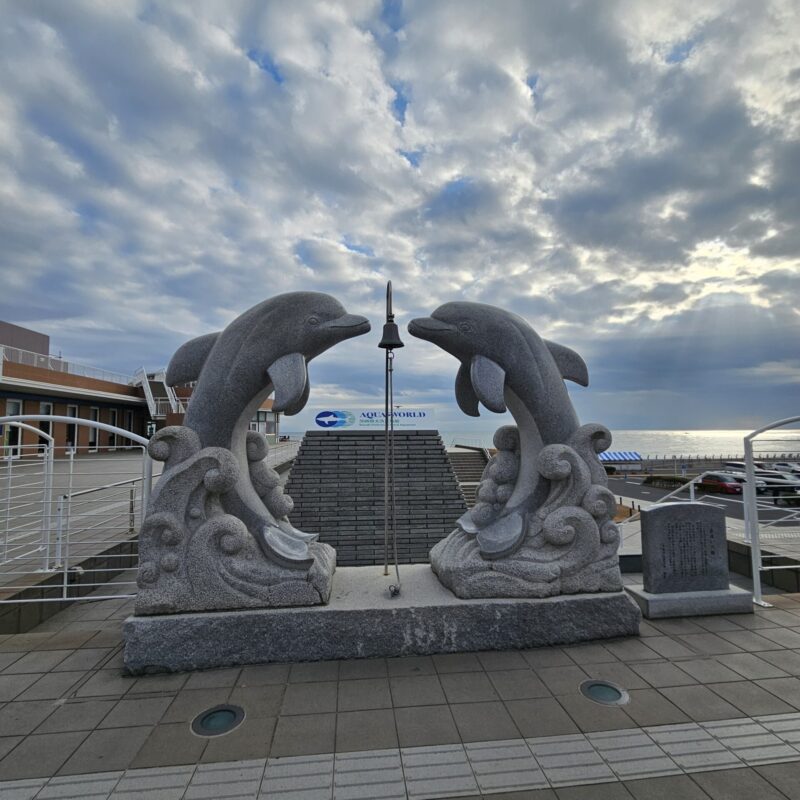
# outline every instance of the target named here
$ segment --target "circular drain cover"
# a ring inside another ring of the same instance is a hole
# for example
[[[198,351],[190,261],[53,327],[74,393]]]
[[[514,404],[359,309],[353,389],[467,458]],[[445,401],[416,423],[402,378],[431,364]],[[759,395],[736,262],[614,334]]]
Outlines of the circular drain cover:
[[[191,729],[197,735],[207,737],[222,735],[231,731],[244,721],[245,713],[241,707],[233,705],[218,705],[199,714],[191,723]]]
[[[606,705],[621,705],[629,703],[629,695],[625,690],[608,681],[596,680],[587,680],[580,684],[580,690],[583,695],[589,699],[595,702]]]

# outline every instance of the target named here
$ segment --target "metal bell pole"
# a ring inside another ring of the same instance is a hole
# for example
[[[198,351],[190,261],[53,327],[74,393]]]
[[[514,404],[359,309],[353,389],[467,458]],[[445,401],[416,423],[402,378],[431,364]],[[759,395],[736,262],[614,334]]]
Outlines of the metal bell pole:
[[[394,320],[392,308],[392,283],[388,281],[386,293],[386,321],[379,347],[385,350],[385,368],[384,471],[384,575],[389,575],[389,534],[390,526],[396,577],[397,582],[389,587],[391,597],[398,596],[401,590],[397,550],[396,531],[396,516],[394,466],[394,414],[393,391],[393,371],[394,349],[405,346],[400,339],[398,327]]]

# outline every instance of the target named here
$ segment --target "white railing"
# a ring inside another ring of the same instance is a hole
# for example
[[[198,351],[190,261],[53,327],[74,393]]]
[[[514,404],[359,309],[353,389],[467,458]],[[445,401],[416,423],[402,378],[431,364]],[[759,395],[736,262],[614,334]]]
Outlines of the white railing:
[[[116,383],[125,385],[129,384],[130,376],[96,367],[65,360],[61,358],[32,352],[9,346],[1,345],[0,352],[3,361],[33,367]]]

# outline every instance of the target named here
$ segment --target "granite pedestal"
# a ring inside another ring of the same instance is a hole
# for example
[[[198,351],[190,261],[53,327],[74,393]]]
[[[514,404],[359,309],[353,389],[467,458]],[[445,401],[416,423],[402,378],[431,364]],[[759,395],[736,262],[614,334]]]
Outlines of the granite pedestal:
[[[736,587],[726,589],[667,593],[652,593],[645,591],[643,585],[633,585],[625,587],[627,591],[640,608],[644,617],[651,619],[674,617],[699,616],[718,614],[724,615],[753,612],[752,592]]]
[[[337,569],[329,605],[320,606],[141,616],[128,617],[124,625],[124,663],[130,673],[189,670],[247,664],[418,655],[466,651],[518,649],[563,644],[638,634],[641,613],[624,592],[566,595],[543,599],[459,599],[440,584],[428,565],[410,565],[401,570],[402,588],[400,596],[390,599],[388,589],[395,576],[384,577],[382,567],[352,567]]]

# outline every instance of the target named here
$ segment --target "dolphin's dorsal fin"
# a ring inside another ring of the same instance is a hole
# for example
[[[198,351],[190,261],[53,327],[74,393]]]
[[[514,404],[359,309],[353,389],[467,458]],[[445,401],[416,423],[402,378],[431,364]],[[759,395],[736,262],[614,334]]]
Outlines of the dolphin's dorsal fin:
[[[269,378],[274,388],[273,411],[282,412],[297,407],[302,408],[303,396],[308,383],[307,366],[304,356],[299,351],[281,357],[271,364],[268,370]]]
[[[550,341],[544,340],[544,343],[550,351],[561,374],[564,379],[570,380],[583,386],[588,386],[589,382],[588,369],[582,357],[575,351],[565,346]]]
[[[165,379],[167,385],[172,386],[197,380],[204,365],[211,351],[220,335],[220,331],[195,338],[183,344],[174,354],[167,367]]]
[[[480,416],[479,407],[479,401],[472,384],[470,373],[470,365],[467,363],[462,363],[457,373],[455,387],[455,395],[458,406],[466,415],[476,417]]]
[[[470,364],[470,377],[472,386],[477,397],[486,408],[497,413],[501,413],[507,411],[504,399],[505,370],[492,360],[482,355],[474,355]]]

